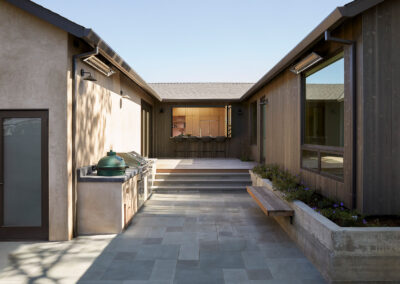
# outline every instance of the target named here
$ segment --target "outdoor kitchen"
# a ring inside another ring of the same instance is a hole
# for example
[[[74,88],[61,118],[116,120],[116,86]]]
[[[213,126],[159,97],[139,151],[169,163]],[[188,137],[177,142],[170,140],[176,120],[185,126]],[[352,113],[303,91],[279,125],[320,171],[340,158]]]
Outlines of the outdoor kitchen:
[[[152,186],[156,168],[154,159],[148,159],[141,156],[134,151],[130,152],[116,153],[111,150],[99,161],[97,165],[91,165],[78,169],[77,217],[78,229],[78,235],[103,234],[120,233],[131,221],[134,215],[138,212],[145,202],[152,195]]]

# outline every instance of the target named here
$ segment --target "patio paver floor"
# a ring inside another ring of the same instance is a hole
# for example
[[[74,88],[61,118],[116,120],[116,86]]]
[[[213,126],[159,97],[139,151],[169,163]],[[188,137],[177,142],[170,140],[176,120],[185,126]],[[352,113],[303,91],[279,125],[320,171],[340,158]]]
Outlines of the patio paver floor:
[[[141,211],[133,220],[131,226],[122,234],[116,237],[105,250],[110,258],[110,266],[102,272],[94,276],[91,270],[99,271],[97,260],[82,278],[79,283],[93,283],[90,281],[119,280],[124,277],[125,283],[294,283],[325,283],[320,274],[273,219],[266,217],[264,214],[245,192],[229,192],[193,193],[184,192],[169,194],[154,194]],[[128,251],[132,254],[132,258],[120,259],[119,253]],[[143,271],[137,273],[136,265]]]
[[[183,192],[167,194],[154,194],[137,215],[125,232],[119,235],[81,237],[69,242],[20,244],[18,249],[9,254],[10,264],[0,272],[0,283],[77,283],[87,284],[92,283],[106,284],[122,283],[126,284],[153,283],[286,283],[325,283],[320,274],[272,218],[266,217],[246,192]],[[3,249],[5,244],[0,244],[0,257],[4,257]]]

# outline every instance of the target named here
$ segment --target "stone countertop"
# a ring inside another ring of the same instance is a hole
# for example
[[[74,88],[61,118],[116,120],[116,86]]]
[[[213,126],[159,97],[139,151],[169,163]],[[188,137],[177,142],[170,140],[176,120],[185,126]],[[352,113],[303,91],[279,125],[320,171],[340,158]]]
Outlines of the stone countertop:
[[[77,181],[80,182],[118,182],[123,183],[127,181],[138,174],[138,169],[132,168],[127,168],[125,174],[126,175],[114,176],[98,176],[96,170],[93,170],[94,166],[87,166],[85,167],[79,168],[77,171]]]

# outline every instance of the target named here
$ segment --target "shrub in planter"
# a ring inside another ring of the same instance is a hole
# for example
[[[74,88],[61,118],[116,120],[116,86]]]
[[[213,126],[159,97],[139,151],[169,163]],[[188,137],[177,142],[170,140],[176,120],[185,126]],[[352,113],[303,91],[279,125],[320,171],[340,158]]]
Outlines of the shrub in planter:
[[[300,200],[308,205],[317,212],[341,226],[365,226],[369,225],[361,214],[357,213],[356,211],[345,208],[343,202],[332,200],[321,195],[315,190],[305,186],[300,180],[299,176],[295,176],[285,170],[280,169],[280,167],[272,164],[273,165],[264,165],[256,166],[252,171],[262,177],[271,180],[274,188],[282,192],[284,198],[288,201]]]

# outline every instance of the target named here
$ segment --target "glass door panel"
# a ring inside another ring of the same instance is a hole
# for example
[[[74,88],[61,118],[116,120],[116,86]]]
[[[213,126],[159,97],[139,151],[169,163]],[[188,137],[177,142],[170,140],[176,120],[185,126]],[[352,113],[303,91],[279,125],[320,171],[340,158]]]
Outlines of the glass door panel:
[[[41,227],[41,223],[41,122],[41,118],[7,118],[3,120],[4,178],[3,201],[4,215],[3,226]]]
[[[0,111],[0,239],[48,239],[48,182],[47,139],[48,135],[47,130],[47,111]]]

